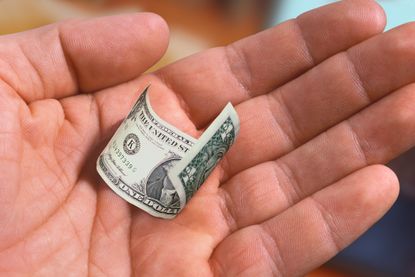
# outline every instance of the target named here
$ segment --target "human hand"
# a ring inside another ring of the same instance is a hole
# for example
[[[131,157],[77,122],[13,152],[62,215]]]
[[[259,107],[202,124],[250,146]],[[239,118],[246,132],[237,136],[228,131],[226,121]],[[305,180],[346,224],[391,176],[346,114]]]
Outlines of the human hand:
[[[167,44],[168,29],[158,17],[148,14],[128,15],[82,21],[70,21],[0,38],[0,273],[4,275],[75,276],[90,275],[139,276],[265,276],[272,275],[295,276],[303,274],[325,262],[354,240],[384,214],[398,194],[398,181],[390,170],[377,164],[385,163],[415,144],[415,87],[411,84],[415,79],[415,24],[407,25],[381,35],[385,22],[384,14],[374,1],[344,1],[318,9],[227,47],[211,49],[168,66],[152,74],[140,75],[163,54]],[[233,102],[241,119],[241,131],[236,143],[219,166],[175,220],[157,219],[128,204],[109,189],[94,171],[96,158],[144,87],[151,82],[151,104],[160,116],[195,137],[218,113],[229,100]]]

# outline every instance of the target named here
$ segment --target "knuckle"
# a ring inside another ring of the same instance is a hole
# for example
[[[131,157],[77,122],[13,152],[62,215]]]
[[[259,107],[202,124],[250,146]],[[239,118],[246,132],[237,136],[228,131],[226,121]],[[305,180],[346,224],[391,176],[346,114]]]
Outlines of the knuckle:
[[[220,194],[221,198],[219,204],[220,210],[224,220],[229,230],[233,232],[234,231],[238,229],[238,219],[237,215],[235,211],[235,205],[231,195],[226,190],[222,189]]]
[[[327,238],[333,248],[334,248],[335,252],[339,252],[344,246],[343,236],[341,235],[341,231],[339,230],[339,226],[337,226],[336,220],[332,214],[331,214],[329,209],[328,209],[319,201],[315,198],[313,197],[308,198],[311,200],[314,205],[315,208],[320,215],[321,219],[324,224],[326,231]]]

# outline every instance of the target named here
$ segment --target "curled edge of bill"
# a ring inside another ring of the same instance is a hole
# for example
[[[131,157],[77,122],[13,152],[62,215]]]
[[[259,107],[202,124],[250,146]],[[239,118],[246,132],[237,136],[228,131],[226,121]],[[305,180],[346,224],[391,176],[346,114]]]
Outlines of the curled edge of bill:
[[[222,111],[209,126],[203,133],[199,138],[196,143],[189,152],[183,157],[181,161],[177,164],[169,171],[168,176],[170,180],[175,188],[179,196],[180,202],[180,210],[186,205],[186,199],[187,199],[184,187],[179,177],[180,172],[182,172],[185,168],[198,154],[201,150],[210,140],[221,126],[229,119],[231,120],[234,128],[234,137],[236,138],[239,132],[240,127],[240,123],[238,115],[232,104],[229,102]],[[219,163],[221,159],[217,161]],[[231,146],[229,144],[229,149]]]

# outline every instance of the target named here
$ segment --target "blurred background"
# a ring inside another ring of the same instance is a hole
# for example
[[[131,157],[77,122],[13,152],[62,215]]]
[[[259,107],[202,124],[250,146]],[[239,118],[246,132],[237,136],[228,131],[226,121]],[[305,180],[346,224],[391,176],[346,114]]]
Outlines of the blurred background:
[[[65,19],[77,17],[88,17],[138,11],[151,11],[159,14],[166,19],[171,29],[171,41],[167,53],[154,69],[204,49],[225,44],[267,28],[298,15],[303,12],[333,1],[317,0],[302,1],[298,0],[184,0],[178,1],[164,0],[0,0],[0,34],[12,33],[29,29]],[[400,179],[402,186],[402,192],[397,202],[388,214],[361,238],[321,268],[308,275],[314,277],[397,276],[415,276],[415,172],[415,150],[411,150],[390,164]],[[415,0],[379,0],[378,2],[385,8],[388,16],[388,29],[398,25],[415,19]]]

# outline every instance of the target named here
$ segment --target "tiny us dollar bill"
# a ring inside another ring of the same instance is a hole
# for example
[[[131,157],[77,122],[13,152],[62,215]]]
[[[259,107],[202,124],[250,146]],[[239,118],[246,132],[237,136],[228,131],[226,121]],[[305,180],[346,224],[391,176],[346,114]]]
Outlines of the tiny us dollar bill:
[[[149,101],[149,87],[147,87],[140,96],[130,112],[118,129],[98,158],[97,163],[97,171],[108,186],[123,199],[154,216],[162,218],[173,218],[179,213],[204,182],[234,142],[239,131],[239,118],[233,107],[229,102],[198,140],[184,133],[162,119],[154,112]]]

